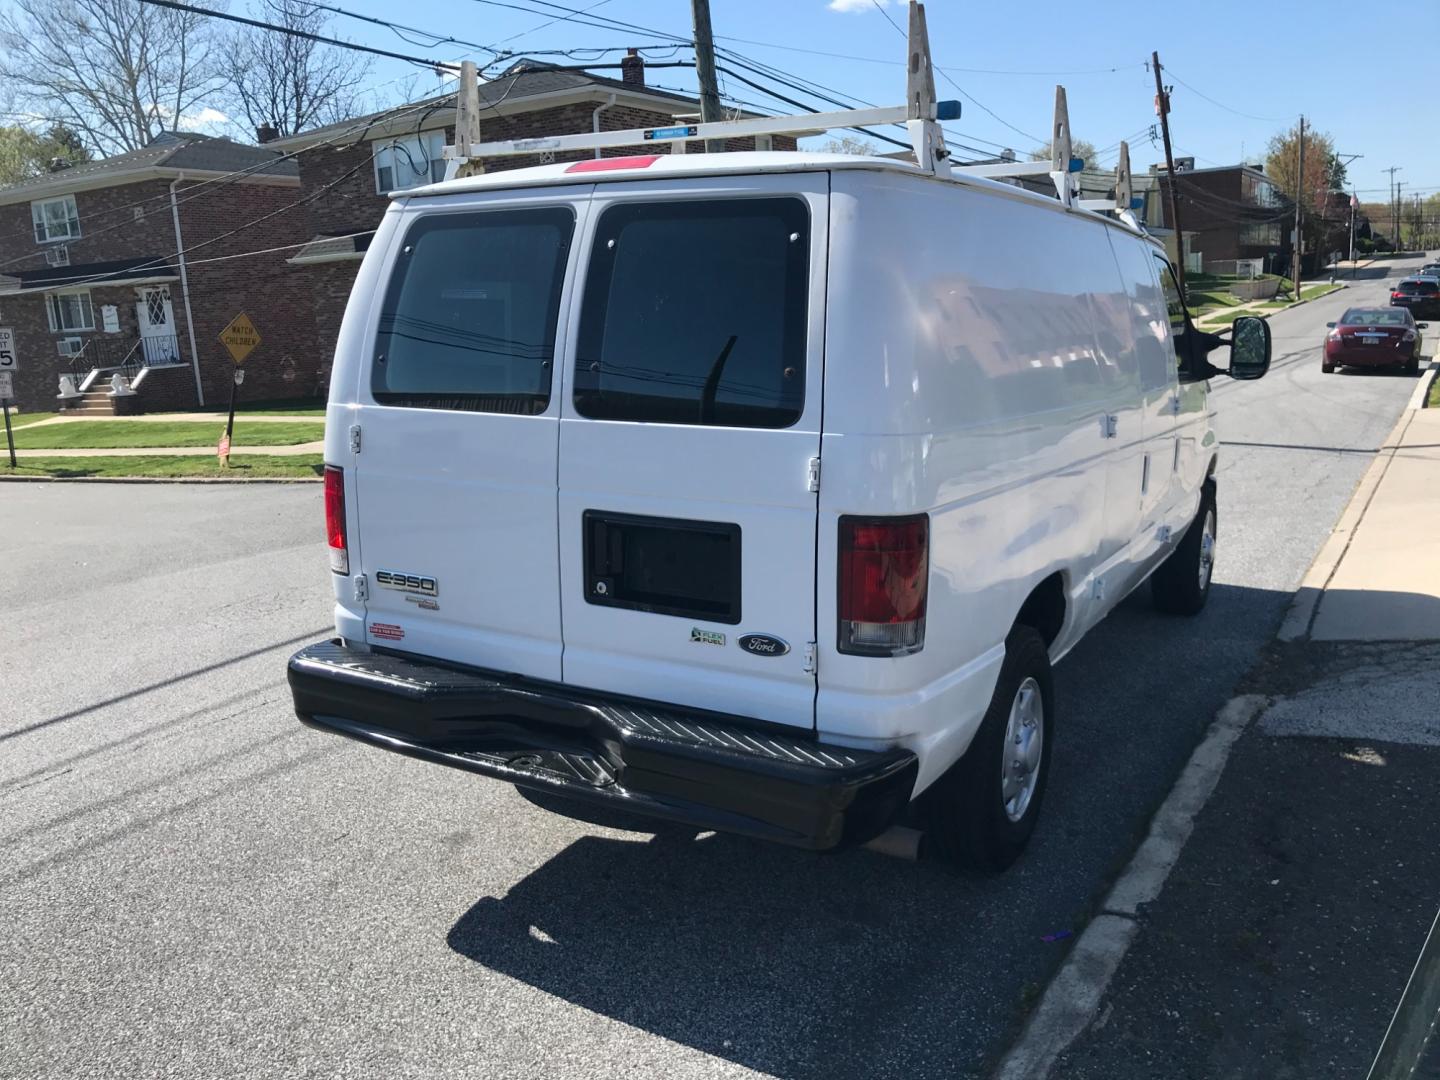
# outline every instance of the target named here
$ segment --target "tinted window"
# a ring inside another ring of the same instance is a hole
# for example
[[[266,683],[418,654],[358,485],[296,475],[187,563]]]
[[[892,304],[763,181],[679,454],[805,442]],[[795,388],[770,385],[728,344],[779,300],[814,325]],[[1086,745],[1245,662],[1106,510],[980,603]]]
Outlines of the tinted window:
[[[1408,311],[1403,308],[1389,308],[1387,309],[1352,309],[1347,311],[1340,320],[1342,325],[1408,325],[1412,320]]]
[[[631,204],[609,207],[599,221],[584,298],[576,361],[575,404],[581,415],[602,419],[773,428],[793,425],[803,410],[808,276],[809,217],[805,203],[793,198]]]
[[[1440,291],[1440,283],[1432,281],[1415,281],[1402,281],[1399,286],[1399,291],[1407,295],[1428,295]]]
[[[550,395],[556,327],[564,267],[575,219],[567,207],[433,216],[417,220],[406,237],[382,306],[371,389],[376,401],[407,406],[515,413],[539,413],[545,410]]]

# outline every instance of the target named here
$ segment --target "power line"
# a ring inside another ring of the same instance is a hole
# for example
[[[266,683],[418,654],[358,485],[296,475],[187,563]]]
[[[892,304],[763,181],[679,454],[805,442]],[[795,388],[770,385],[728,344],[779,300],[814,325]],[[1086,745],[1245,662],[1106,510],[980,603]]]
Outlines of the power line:
[[[933,69],[938,72],[966,99],[1008,129],[1036,143],[1043,143],[1044,141],[1018,128],[1006,121],[966,91],[942,68],[932,64]],[[908,40],[908,34],[906,34],[877,0],[871,0],[874,7],[903,39]]]
[[[441,106],[431,103],[405,105],[359,121],[326,141],[314,144],[247,167],[201,181],[186,188],[183,195],[175,200],[177,207],[210,194],[221,186],[241,182],[248,176],[272,168],[277,164],[297,158],[302,154],[350,142],[350,137],[358,132],[361,139],[370,127],[382,121],[391,122],[418,113],[428,113]],[[150,213],[161,212],[168,207],[169,193],[164,193],[137,200],[88,215],[87,219],[96,220],[162,200],[167,205],[143,212],[147,217]],[[132,223],[127,219],[97,230],[87,231],[82,238],[89,240],[127,226]],[[38,256],[32,252],[0,261],[0,268],[31,260]]]
[[[1223,110],[1245,118],[1263,122],[1283,123],[1288,121],[1292,118],[1286,117],[1267,117],[1246,113],[1228,106],[1205,94],[1179,77],[1168,64],[1167,64],[1164,70],[1167,75],[1209,103]]]
[[[452,62],[414,56],[357,44],[339,39],[216,10],[204,9],[173,0],[138,0],[142,3],[242,24],[343,49],[399,60],[432,69],[455,69],[458,65]]]

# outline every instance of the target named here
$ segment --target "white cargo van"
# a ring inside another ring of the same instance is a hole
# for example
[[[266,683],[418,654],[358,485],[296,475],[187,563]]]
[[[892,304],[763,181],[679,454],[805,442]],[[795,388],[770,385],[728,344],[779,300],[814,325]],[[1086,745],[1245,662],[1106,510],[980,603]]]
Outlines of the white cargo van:
[[[1027,842],[1044,794],[1055,721],[1051,667],[1118,602],[1147,579],[1162,610],[1193,614],[1205,604],[1216,549],[1216,453],[1205,355],[1219,340],[1191,329],[1162,248],[1129,225],[1009,185],[879,158],[793,152],[606,158],[457,179],[396,198],[365,257],[339,338],[327,417],[325,490],[338,636],[300,651],[289,664],[296,711],[307,723],[410,755],[592,804],[819,849],[866,841],[899,822],[918,823],[938,854],[1003,868]],[[1236,326],[1230,375],[1255,379],[1269,367],[1268,327],[1252,319]]]

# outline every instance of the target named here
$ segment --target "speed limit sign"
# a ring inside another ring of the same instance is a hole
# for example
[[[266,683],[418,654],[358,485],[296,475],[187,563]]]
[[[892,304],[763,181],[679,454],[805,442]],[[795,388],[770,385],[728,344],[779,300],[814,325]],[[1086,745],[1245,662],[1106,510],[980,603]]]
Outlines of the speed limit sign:
[[[12,372],[18,369],[14,343],[14,333],[12,328],[0,327],[0,372]]]

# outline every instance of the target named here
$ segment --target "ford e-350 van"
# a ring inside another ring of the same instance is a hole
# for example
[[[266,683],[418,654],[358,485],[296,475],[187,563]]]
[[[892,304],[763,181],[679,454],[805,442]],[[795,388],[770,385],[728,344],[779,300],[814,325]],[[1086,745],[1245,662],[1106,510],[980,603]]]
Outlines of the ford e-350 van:
[[[1160,609],[1193,614],[1205,604],[1217,545],[1216,447],[1207,388],[1214,339],[1191,328],[1161,246],[1122,223],[990,179],[938,177],[898,161],[805,152],[601,159],[457,179],[395,199],[364,260],[340,333],[327,416],[325,493],[337,637],[302,650],[289,664],[296,711],[306,723],[402,753],[583,802],[820,850],[867,841],[898,822],[919,823],[936,853],[1003,868],[1016,857],[1036,823],[1053,749],[1052,665],[1125,596],[1147,580]],[[1257,378],[1270,362],[1266,324],[1237,323],[1229,374]]]

